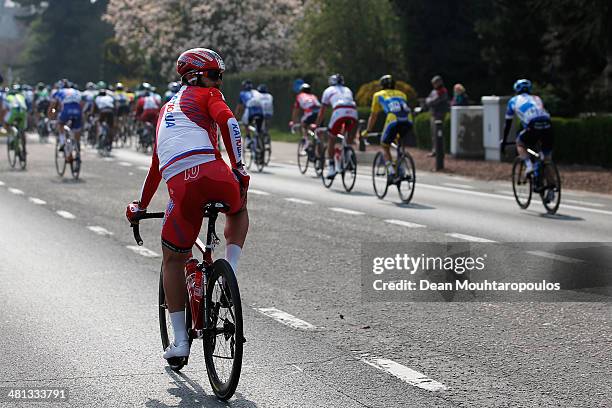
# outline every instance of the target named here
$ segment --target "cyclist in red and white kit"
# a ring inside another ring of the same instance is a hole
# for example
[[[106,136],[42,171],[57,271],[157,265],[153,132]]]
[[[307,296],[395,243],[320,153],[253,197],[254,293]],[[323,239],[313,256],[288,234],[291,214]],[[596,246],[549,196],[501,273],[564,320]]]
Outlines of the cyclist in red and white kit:
[[[302,126],[302,133],[304,138],[306,138],[306,130],[308,126],[315,123],[321,105],[317,97],[312,92],[311,86],[305,82],[301,86],[292,109],[292,119],[289,123],[289,127],[292,128],[294,123],[298,121],[300,109],[303,112],[302,117],[299,119]]]
[[[329,138],[328,149],[328,162],[329,167],[328,178],[332,178],[336,175],[337,171],[334,161],[334,156],[336,135],[342,134],[344,132],[348,134],[348,144],[352,143],[358,121],[358,114],[356,108],[356,104],[353,97],[353,93],[348,87],[344,86],[344,77],[340,74],[334,74],[329,77],[328,81],[329,87],[324,90],[322,97],[322,106],[317,118],[317,127],[322,123],[327,107],[332,107],[332,113],[328,127]]]
[[[138,98],[136,109],[136,116],[137,120],[153,124],[157,124],[161,103],[161,98],[156,94],[151,91],[151,86],[147,83],[143,83],[143,95]]]
[[[170,198],[166,210],[161,234],[163,257],[163,283],[174,334],[174,342],[164,351],[163,358],[186,357],[190,352],[185,319],[185,304],[186,288],[184,267],[201,228],[204,204],[210,201],[221,201],[229,205],[224,233],[226,240],[226,258],[235,272],[248,229],[249,221],[246,205],[246,195],[250,177],[243,168],[241,136],[239,125],[219,89],[225,65],[220,56],[210,49],[197,48],[184,51],[177,60],[177,71],[181,78],[182,88],[162,107],[159,117],[151,165],[142,189],[140,199],[128,205],[126,215],[130,222],[137,222],[138,215],[146,210],[162,178],[166,181]],[[217,138],[217,128],[219,128],[231,163],[231,168],[222,160]]]

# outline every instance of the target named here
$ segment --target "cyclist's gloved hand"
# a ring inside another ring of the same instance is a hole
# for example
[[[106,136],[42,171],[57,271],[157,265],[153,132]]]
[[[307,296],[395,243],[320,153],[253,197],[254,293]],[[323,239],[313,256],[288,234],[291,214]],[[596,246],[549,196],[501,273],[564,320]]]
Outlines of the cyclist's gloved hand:
[[[310,130],[315,131],[317,129],[317,125],[313,123],[309,125]]]
[[[289,128],[292,128],[294,125],[294,123],[291,119],[288,124]]]
[[[134,224],[138,224],[139,217],[146,213],[146,209],[141,209],[139,206],[139,201],[133,201],[132,203],[128,204],[126,211],[126,217],[130,223]]]
[[[250,176],[247,172],[242,163],[238,163],[232,170],[235,176],[240,184],[241,194],[243,197],[248,189],[250,180]]]

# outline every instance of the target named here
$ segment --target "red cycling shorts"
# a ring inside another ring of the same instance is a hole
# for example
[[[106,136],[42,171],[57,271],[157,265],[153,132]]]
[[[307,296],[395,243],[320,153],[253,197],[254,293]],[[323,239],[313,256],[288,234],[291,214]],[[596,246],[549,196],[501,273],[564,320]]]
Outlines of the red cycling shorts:
[[[154,126],[156,126],[158,119],[159,114],[159,110],[155,109],[148,109],[143,111],[140,117],[141,122],[146,122],[150,123]]]
[[[210,201],[221,201],[230,206],[229,214],[233,214],[241,210],[245,204],[241,198],[239,183],[234,174],[223,160],[219,159],[195,166],[174,176],[167,182],[167,186],[170,198],[166,209],[161,236],[163,245],[169,249],[178,252],[186,253],[190,252],[199,234],[203,218],[203,206]]]

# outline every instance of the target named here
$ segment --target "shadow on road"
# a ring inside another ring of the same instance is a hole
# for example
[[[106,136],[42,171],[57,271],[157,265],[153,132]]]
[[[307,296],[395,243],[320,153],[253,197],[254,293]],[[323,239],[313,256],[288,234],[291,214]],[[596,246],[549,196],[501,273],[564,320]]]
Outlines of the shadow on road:
[[[150,408],[183,407],[204,407],[209,408],[234,407],[255,408],[258,406],[253,402],[245,399],[240,393],[236,393],[233,400],[225,402],[220,400],[213,394],[208,394],[199,384],[184,373],[177,373],[166,367],[166,371],[173,380],[175,387],[167,389],[168,393],[181,399],[178,405],[168,405],[156,399],[149,399],[144,405]]]
[[[406,208],[422,210],[431,210],[436,209],[435,207],[414,203],[408,203],[408,204],[401,202],[393,202],[392,204],[398,207],[402,208]]]
[[[585,221],[584,218],[573,216],[561,214],[556,213],[558,214],[537,213],[539,214],[530,213],[531,216],[537,216],[540,218],[545,218],[554,220],[565,221]]]

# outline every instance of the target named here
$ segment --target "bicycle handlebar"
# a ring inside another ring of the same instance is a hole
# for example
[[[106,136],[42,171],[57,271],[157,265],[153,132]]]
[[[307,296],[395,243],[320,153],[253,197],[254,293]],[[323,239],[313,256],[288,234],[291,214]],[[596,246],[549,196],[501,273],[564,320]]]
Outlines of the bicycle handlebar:
[[[138,222],[141,220],[146,219],[159,218],[163,218],[165,214],[164,212],[158,212],[156,213],[145,213],[138,217],[136,221]],[[135,224],[131,224],[133,231],[134,238],[139,247],[143,245],[143,241],[140,235],[139,228],[139,224],[137,223]]]

